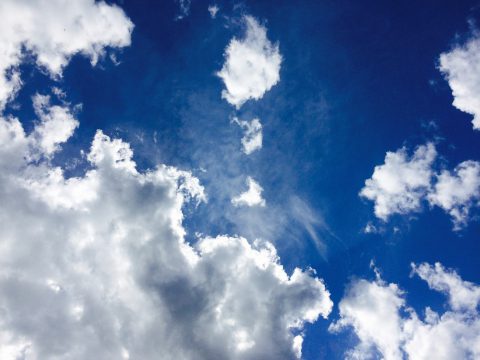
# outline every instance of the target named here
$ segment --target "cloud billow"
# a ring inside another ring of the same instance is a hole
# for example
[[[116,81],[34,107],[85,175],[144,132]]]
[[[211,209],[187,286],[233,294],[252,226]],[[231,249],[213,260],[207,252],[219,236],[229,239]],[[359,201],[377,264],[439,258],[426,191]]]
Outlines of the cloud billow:
[[[417,359],[472,359],[480,357],[480,316],[478,309],[480,298],[480,286],[464,280],[454,271],[446,268],[439,263],[432,265],[423,263],[418,265],[412,263],[412,274],[417,275],[428,284],[429,288],[441,292],[447,296],[446,310],[440,314],[427,307],[423,319],[407,304],[404,293],[397,284],[387,283],[381,279],[377,270],[377,278],[372,281],[363,279],[353,280],[339,304],[340,319],[330,326],[330,331],[335,333],[349,329],[357,336],[358,342],[355,347],[347,350],[344,356],[348,359],[368,359],[379,355],[386,360]]]
[[[194,245],[185,241],[184,208],[190,202],[199,207],[208,200],[201,182],[188,171],[161,164],[151,170],[139,171],[130,144],[97,130],[84,159],[88,164],[80,175],[68,177],[62,164],[57,164],[55,157],[70,139],[79,125],[75,108],[62,99],[60,104],[54,104],[49,95],[37,94],[33,98],[33,107],[37,118],[29,132],[19,118],[0,114],[0,310],[0,358],[8,360],[21,358],[116,359],[293,359],[301,356],[304,325],[329,315],[333,305],[324,283],[312,271],[295,268],[290,274],[285,271],[273,245],[267,241],[250,241],[240,236],[199,236]],[[121,47],[129,44],[133,25],[120,8],[91,0],[76,0],[66,8],[61,1],[1,2],[0,7],[12,12],[10,21],[25,21],[25,32],[11,37],[0,35],[0,48],[16,49],[21,39],[27,38],[36,56],[36,64],[57,79],[73,54],[81,53],[95,62],[108,46]],[[4,77],[0,84],[1,104],[16,97],[16,85]],[[9,62],[0,63],[2,71],[15,71],[22,59],[22,53],[14,52]],[[59,35],[54,32],[64,27],[67,33]],[[53,93],[67,96],[57,89]]]
[[[222,97],[229,103],[238,109],[247,101],[251,99],[257,100],[261,99],[266,92],[279,82],[280,78],[279,72],[282,59],[279,50],[278,44],[272,44],[267,37],[266,28],[257,22],[255,18],[251,16],[245,16],[243,20],[246,26],[246,30],[245,37],[241,39],[233,38],[225,50],[225,62],[222,68],[217,74],[224,82],[225,88],[222,92]]]

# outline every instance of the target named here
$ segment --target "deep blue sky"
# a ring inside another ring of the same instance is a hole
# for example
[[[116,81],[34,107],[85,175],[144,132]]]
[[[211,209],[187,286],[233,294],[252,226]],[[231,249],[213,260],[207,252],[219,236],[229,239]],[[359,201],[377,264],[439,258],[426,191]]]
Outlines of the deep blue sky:
[[[444,157],[444,164],[450,168],[467,159],[480,160],[478,148],[480,134],[471,130],[470,116],[453,108],[451,90],[436,67],[439,54],[468,36],[480,14],[478,1],[264,1],[217,1],[220,11],[216,19],[211,19],[207,10],[209,2],[192,0],[190,15],[181,20],[174,20],[179,11],[174,0],[126,0],[119,3],[135,25],[131,46],[116,54],[121,64],[117,66],[106,60],[92,69],[87,59],[76,57],[65,71],[62,85],[72,103],[82,102],[84,108],[78,116],[82,126],[66,148],[68,156],[88,147],[88,143],[97,127],[122,137],[131,143],[140,167],[149,168],[160,162],[192,170],[204,183],[211,199],[186,220],[190,241],[195,230],[206,234],[235,233],[253,238],[263,237],[275,242],[283,263],[290,270],[295,266],[312,266],[325,281],[335,304],[341,299],[345,287],[353,277],[374,277],[368,263],[373,259],[387,281],[398,283],[406,290],[409,304],[421,312],[425,306],[439,304],[441,298],[417,278],[409,278],[409,262],[440,262],[459,271],[464,279],[480,283],[478,222],[473,221],[461,232],[453,232],[449,217],[436,208],[411,217],[394,217],[380,234],[364,234],[361,229],[370,221],[379,224],[374,218],[372,204],[359,198],[358,193],[375,166],[383,163],[386,151],[393,151],[405,145],[410,149],[429,140],[438,139],[438,150]],[[219,96],[224,85],[214,73],[222,67],[224,50],[232,36],[242,34],[234,19],[249,13],[267,25],[269,39],[278,42],[283,59],[279,83],[258,102],[250,101],[237,112]],[[346,344],[354,341],[349,334],[332,336],[326,330],[330,321],[321,320],[308,328],[303,351],[305,359],[340,359]],[[234,186],[242,186],[246,174],[254,176],[264,187],[268,208],[223,211],[229,201],[223,187],[228,178]],[[239,150],[240,129],[229,122],[235,113],[241,118],[260,117],[264,128],[264,147],[247,158]],[[303,225],[290,217],[288,209],[294,197],[299,198],[325,221],[316,228],[328,248],[326,256],[319,254]],[[52,83],[46,76],[33,72],[17,99],[22,104],[35,90],[46,91]],[[32,118],[31,109],[23,108],[12,113],[22,113],[22,118]],[[260,228],[253,219],[272,223],[272,227]],[[334,319],[339,315],[336,307],[330,318]]]

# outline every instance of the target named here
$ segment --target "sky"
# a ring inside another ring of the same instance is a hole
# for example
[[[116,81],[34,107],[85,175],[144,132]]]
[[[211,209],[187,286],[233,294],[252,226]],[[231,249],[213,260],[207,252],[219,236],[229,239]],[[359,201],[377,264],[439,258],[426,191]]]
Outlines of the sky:
[[[480,3],[476,1],[338,1],[69,0],[0,0],[0,168],[0,359],[71,359],[308,359],[480,359],[480,242],[480,151]]]

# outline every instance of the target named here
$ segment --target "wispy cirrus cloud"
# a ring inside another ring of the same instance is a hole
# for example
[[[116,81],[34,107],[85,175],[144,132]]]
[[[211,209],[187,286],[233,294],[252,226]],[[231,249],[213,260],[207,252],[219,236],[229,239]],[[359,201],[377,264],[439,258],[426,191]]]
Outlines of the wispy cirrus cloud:
[[[460,230],[466,226],[471,218],[470,214],[472,209],[476,208],[480,203],[480,163],[472,160],[465,161],[456,166],[452,171],[446,169],[438,171],[435,165],[437,154],[435,146],[431,143],[417,147],[413,155],[409,158],[405,147],[393,152],[387,152],[384,164],[375,167],[372,177],[366,180],[365,185],[360,192],[360,196],[374,202],[374,212],[377,218],[386,221],[394,214],[408,214],[421,211],[425,203],[439,207],[451,216],[454,230]]]

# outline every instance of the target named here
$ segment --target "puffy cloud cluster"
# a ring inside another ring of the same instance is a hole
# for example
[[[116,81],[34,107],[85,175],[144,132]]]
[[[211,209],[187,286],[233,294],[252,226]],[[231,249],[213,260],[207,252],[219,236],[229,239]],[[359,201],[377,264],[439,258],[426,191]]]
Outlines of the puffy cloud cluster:
[[[450,214],[453,220],[455,228],[458,229],[465,225],[469,218],[469,212],[472,207],[477,206],[480,201],[480,163],[473,161],[466,161],[461,163],[451,172],[447,170],[442,171],[437,177],[437,181],[432,191],[428,196],[428,200],[432,204],[440,207]]]
[[[480,315],[478,310],[480,287],[470,282],[462,280],[456,272],[445,268],[437,262],[434,266],[424,263],[419,265],[412,264],[412,271],[428,283],[431,289],[440,291],[448,296],[448,309],[440,314],[426,307],[424,319],[420,318],[414,310],[407,305],[404,294],[396,284],[387,284],[378,275],[376,281],[369,281],[362,279],[354,281],[339,304],[340,319],[329,327],[330,331],[337,332],[351,328],[358,338],[358,344],[346,353],[346,359],[368,359],[380,356],[386,360],[417,359],[472,359],[480,357]]]
[[[4,108],[7,102],[11,99],[22,84],[19,68],[20,64],[27,55],[33,55],[36,63],[50,75],[54,78],[61,77],[63,69],[73,55],[80,53],[90,58],[91,63],[95,64],[108,46],[115,47],[129,46],[133,24],[119,7],[101,1],[85,0],[66,1],[62,0],[1,0],[0,5],[0,110]]]
[[[248,189],[244,192],[233,198],[231,201],[234,206],[265,206],[266,204],[265,200],[262,197],[263,188],[255,181],[252,177],[248,176],[246,182]]]
[[[293,359],[301,356],[303,325],[331,312],[332,302],[323,282],[311,272],[295,269],[290,275],[285,272],[272,244],[232,236],[204,237],[191,244],[185,241],[183,208],[193,201],[198,206],[207,199],[202,184],[189,172],[165,165],[144,171],[138,171],[130,144],[118,139],[113,139],[98,130],[84,159],[88,162],[83,174],[68,178],[61,166],[53,165],[56,156],[79,125],[63,91],[54,89],[62,101],[60,105],[53,104],[49,96],[36,94],[32,100],[37,119],[28,134],[19,118],[0,114],[0,279],[0,359],[156,359],[160,356],[164,359]],[[0,13],[5,17],[0,29],[0,101],[3,107],[21,83],[17,69],[26,51],[33,54],[38,65],[55,77],[60,76],[70,57],[79,52],[89,57],[94,64],[107,46],[129,45],[132,23],[118,7],[91,0],[61,1],[7,1],[0,2]],[[254,182],[254,192],[262,193]]]
[[[224,236],[201,238],[193,245],[185,242],[182,209],[190,199],[201,202],[206,200],[203,188],[197,179],[188,172],[162,165],[145,172],[138,171],[129,145],[119,139],[112,139],[98,130],[87,155],[91,169],[81,176],[65,178],[62,168],[51,165],[50,158],[71,133],[62,124],[72,116],[68,109],[48,105],[44,97],[37,97],[35,103],[41,102],[40,120],[30,134],[26,134],[17,118],[0,118],[0,223],[0,308],[2,312],[0,323],[0,358],[5,359],[28,358],[115,359],[130,358],[153,359],[162,354],[162,358],[205,359],[220,358],[243,359],[295,358],[301,351],[301,335],[294,336],[293,330],[330,313],[332,304],[322,281],[297,268],[289,276],[280,264],[274,248],[270,243],[250,243],[244,238]]]
[[[375,202],[374,210],[375,214],[378,218],[385,220],[392,214],[398,213],[402,214],[419,210],[421,204],[421,200],[425,195],[430,185],[431,179],[433,173],[431,168],[436,156],[436,151],[434,145],[430,143],[429,144],[420,146],[416,149],[412,157],[409,157],[405,148],[401,148],[395,152],[387,152],[385,158],[385,164],[375,167],[372,177],[365,182],[365,187],[361,190],[360,195]]]
[[[451,51],[441,54],[439,60],[439,68],[446,78],[452,91],[452,94],[454,98],[453,105],[460,110],[474,116],[472,122],[474,129],[480,129],[480,100],[478,96],[480,92],[480,37],[474,36],[465,44],[454,47]]]
[[[404,147],[394,152],[387,152],[384,164],[375,167],[372,177],[366,180],[364,188],[360,191],[360,195],[374,202],[374,211],[376,216],[385,221],[393,214],[405,214],[421,210],[422,203],[425,199],[431,206],[439,206],[451,216],[455,231],[459,230],[467,224],[470,218],[470,212],[472,208],[478,206],[480,202],[480,163],[475,161],[465,161],[461,163],[451,171],[444,170],[437,174],[434,168],[434,161],[436,157],[436,151],[433,144],[429,143],[417,148],[410,159]]]
[[[224,82],[225,88],[222,92],[222,98],[223,98],[238,109],[249,99],[261,99],[266,92],[279,82],[280,78],[279,72],[282,59],[279,50],[278,44],[272,44],[267,37],[266,28],[258,23],[256,19],[250,16],[243,17],[246,27],[245,37],[242,39],[233,38],[225,50],[225,62],[222,68],[217,74]]]
[[[262,132],[262,125],[259,119],[255,118],[250,121],[243,120],[239,120],[237,117],[232,120],[239,125],[243,129],[244,133],[241,142],[243,146],[243,151],[247,156],[253,152],[262,148],[263,135]]]

